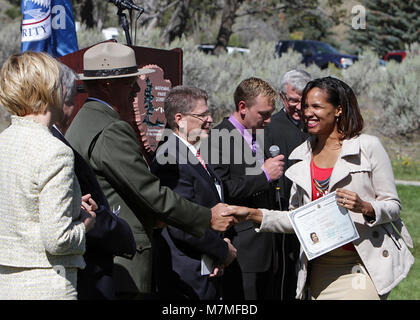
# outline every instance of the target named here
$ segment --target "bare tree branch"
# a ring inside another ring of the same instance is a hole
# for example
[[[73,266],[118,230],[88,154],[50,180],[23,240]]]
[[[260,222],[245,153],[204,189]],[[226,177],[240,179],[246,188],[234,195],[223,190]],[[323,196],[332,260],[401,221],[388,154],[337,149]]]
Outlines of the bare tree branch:
[[[164,7],[162,8],[154,8],[150,10],[152,13],[149,14],[145,9],[145,13],[143,15],[143,19],[141,23],[141,25],[145,25],[146,24],[151,20],[153,20],[159,17],[166,11],[170,9],[179,3],[182,0],[175,0]]]

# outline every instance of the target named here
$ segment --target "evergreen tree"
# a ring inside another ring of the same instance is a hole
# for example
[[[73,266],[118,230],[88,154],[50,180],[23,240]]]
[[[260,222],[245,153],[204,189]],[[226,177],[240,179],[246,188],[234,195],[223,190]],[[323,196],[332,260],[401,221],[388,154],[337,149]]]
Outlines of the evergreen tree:
[[[332,41],[331,37],[332,33],[331,28],[336,25],[338,25],[343,17],[344,13],[340,7],[342,4],[342,0],[331,0],[323,1],[332,12],[327,13],[321,9],[319,0],[302,0],[297,3],[289,0],[284,2],[287,4],[285,12],[287,22],[290,32],[297,31],[302,33],[302,39],[326,41],[331,43]]]
[[[395,50],[404,50],[405,45],[416,42],[420,37],[420,0],[407,0],[403,1],[391,0],[363,0],[362,3],[366,10],[366,29],[352,29],[350,33],[350,40],[362,47],[369,47],[375,50],[380,56],[384,56],[387,52]]]

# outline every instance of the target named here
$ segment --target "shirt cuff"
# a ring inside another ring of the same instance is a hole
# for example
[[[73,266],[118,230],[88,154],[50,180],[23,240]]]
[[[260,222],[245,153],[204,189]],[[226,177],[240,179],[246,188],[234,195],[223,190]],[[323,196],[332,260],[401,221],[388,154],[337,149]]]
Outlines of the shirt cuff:
[[[272,181],[267,171],[263,168],[262,169],[266,176],[268,182],[271,182]]]

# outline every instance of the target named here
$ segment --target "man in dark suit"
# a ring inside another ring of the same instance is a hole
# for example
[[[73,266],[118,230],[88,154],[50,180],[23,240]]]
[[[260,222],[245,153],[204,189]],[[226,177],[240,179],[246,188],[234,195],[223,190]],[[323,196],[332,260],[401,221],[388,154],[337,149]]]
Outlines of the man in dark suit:
[[[275,187],[271,183],[275,181],[283,174],[283,155],[270,158],[264,155],[264,144],[262,131],[269,122],[274,108],[277,95],[274,89],[266,82],[258,78],[249,78],[239,84],[234,94],[235,110],[231,116],[225,119],[210,132],[210,153],[207,158],[223,181],[226,203],[256,208],[270,208],[273,201],[270,190]],[[269,233],[256,233],[252,222],[241,222],[225,233],[231,240],[233,245],[237,248],[237,262],[232,263],[225,271],[224,282],[224,299],[275,299],[274,278],[278,271],[277,234]]]
[[[199,148],[201,140],[206,138],[213,120],[207,106],[207,92],[194,87],[178,86],[171,90],[165,100],[164,108],[169,127],[174,131],[169,134],[167,142],[160,146],[151,167],[151,171],[159,177],[162,185],[167,186],[184,198],[201,205],[210,208],[223,200],[223,187],[220,178],[216,175],[211,167],[200,161]],[[229,265],[236,257],[236,250],[231,244],[229,239],[224,240],[222,233],[207,228],[203,237],[198,238],[194,237],[177,228],[169,226],[156,233],[154,240],[156,263],[154,268],[159,297],[174,299],[185,299],[218,300],[221,296],[220,275],[225,267]],[[208,262],[209,271],[202,270]]]
[[[87,90],[89,97],[72,122],[65,137],[90,165],[94,171],[111,208],[127,221],[133,231],[136,243],[136,253],[132,260],[116,257],[114,261],[114,276],[117,298],[140,299],[148,297],[151,292],[152,267],[151,244],[152,232],[158,220],[181,229],[200,238],[209,226],[217,230],[223,231],[233,223],[233,217],[222,217],[221,213],[226,210],[226,204],[215,205],[211,210],[187,201],[166,187],[161,187],[159,179],[151,173],[142,153],[142,148],[130,123],[132,118],[134,97],[140,89],[136,81],[140,74],[151,73],[150,69],[138,69],[134,51],[129,47],[115,42],[106,42],[95,45],[84,53],[84,71],[81,77]]]
[[[279,94],[283,107],[280,111],[273,115],[270,122],[265,131],[265,147],[267,148],[272,145],[278,145],[282,154],[285,156],[285,170],[293,164],[288,160],[289,154],[309,136],[304,130],[304,125],[301,119],[301,100],[302,92],[307,83],[312,80],[311,75],[302,70],[291,70],[284,74],[280,82],[280,90]],[[282,276],[277,278],[278,283],[277,287],[279,291],[278,296],[283,300],[290,300],[294,299],[296,294],[297,272],[297,267],[300,244],[295,234],[282,234],[280,243],[281,251],[279,266],[283,272]],[[287,210],[289,205],[290,191],[292,183],[288,178],[283,175],[278,182],[278,186],[280,186],[280,203],[276,203],[275,209]]]
[[[136,248],[133,234],[127,222],[120,218],[112,212],[93,171],[88,164],[77,151],[73,149],[63,135],[65,131],[74,111],[74,98],[76,94],[76,83],[77,75],[74,71],[63,64],[60,64],[62,75],[62,81],[65,92],[64,96],[63,115],[62,119],[54,125],[51,129],[52,134],[74,150],[75,160],[74,170],[81,188],[82,194],[90,194],[98,206],[96,212],[96,222],[94,228],[86,233],[86,250],[84,257],[86,264],[86,268],[78,270],[78,276],[77,291],[79,300],[108,299],[115,299],[115,288],[112,277],[113,265],[113,259],[115,255],[130,258],[134,255]]]

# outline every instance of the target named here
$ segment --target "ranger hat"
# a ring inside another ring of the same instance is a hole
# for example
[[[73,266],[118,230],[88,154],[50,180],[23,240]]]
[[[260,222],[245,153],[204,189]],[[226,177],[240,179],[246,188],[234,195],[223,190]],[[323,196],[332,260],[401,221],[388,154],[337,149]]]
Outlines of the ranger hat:
[[[82,74],[79,74],[80,80],[91,80],[130,77],[154,72],[154,69],[138,69],[134,50],[128,46],[114,42],[103,42],[105,43],[100,43],[90,48],[85,52],[83,57],[84,69]]]

